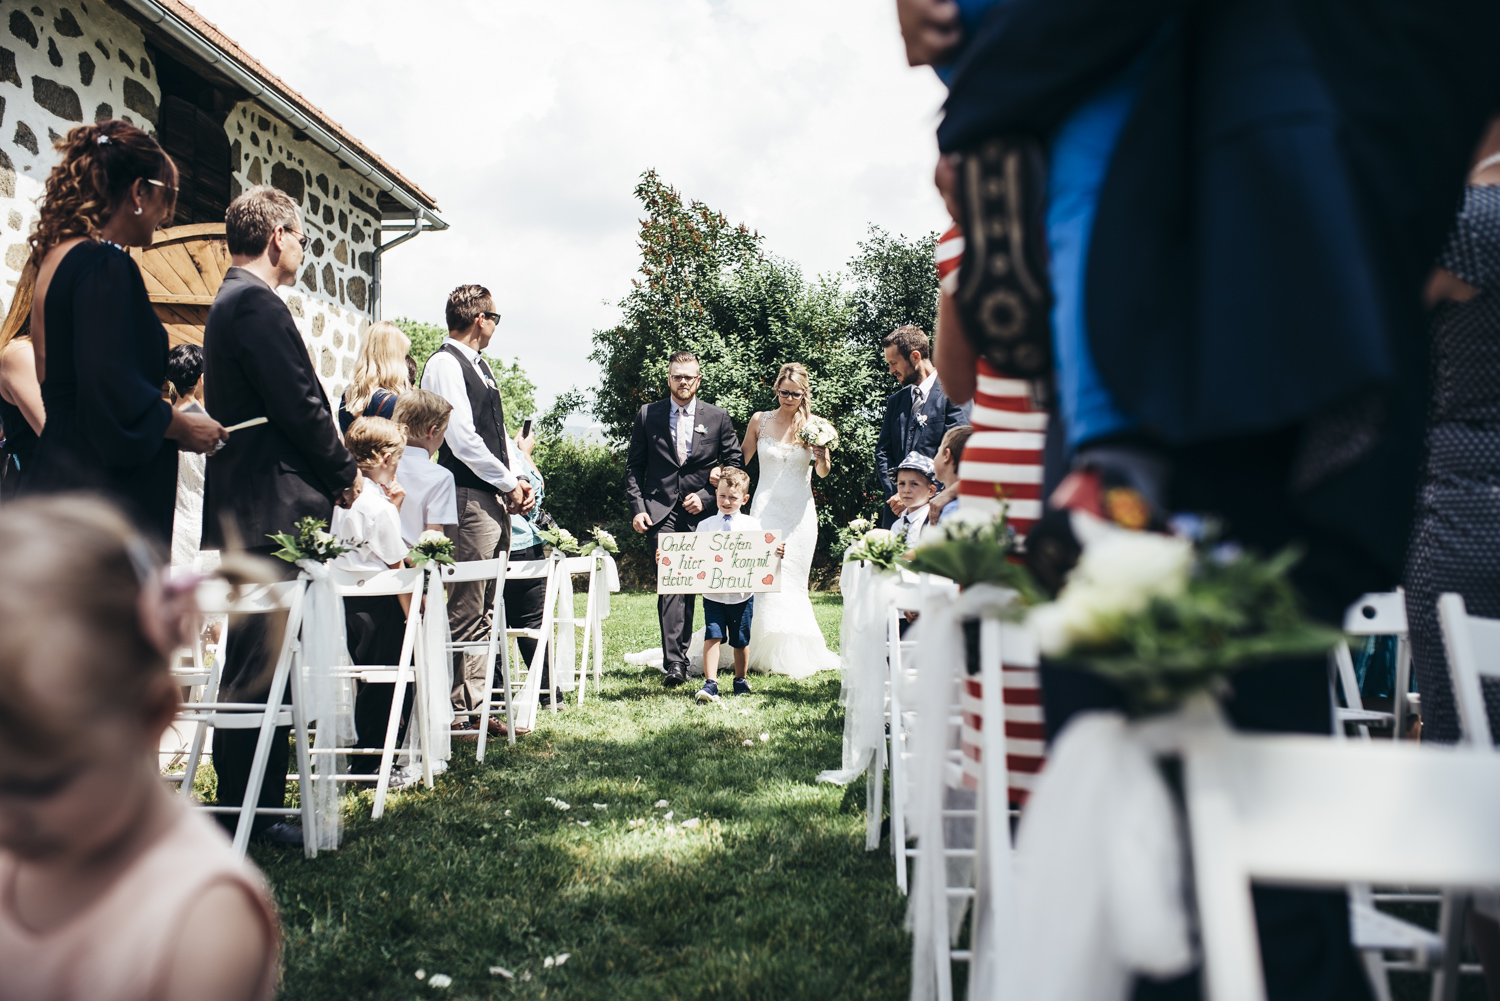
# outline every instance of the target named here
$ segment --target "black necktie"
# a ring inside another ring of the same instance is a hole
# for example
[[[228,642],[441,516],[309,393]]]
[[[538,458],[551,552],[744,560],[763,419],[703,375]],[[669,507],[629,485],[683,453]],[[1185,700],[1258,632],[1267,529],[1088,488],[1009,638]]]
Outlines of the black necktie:
[[[503,401],[498,392],[498,387],[492,371],[482,355],[475,355],[478,366],[485,378],[490,390],[495,394],[495,405],[499,416],[500,444],[500,452],[498,459],[509,469],[510,461],[508,450],[508,434],[506,430]]]

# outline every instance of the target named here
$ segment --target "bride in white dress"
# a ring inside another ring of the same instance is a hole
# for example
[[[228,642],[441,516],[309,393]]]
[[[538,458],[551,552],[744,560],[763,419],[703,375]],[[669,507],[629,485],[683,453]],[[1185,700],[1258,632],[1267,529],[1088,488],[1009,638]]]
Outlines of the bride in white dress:
[[[787,549],[781,563],[782,591],[755,594],[748,659],[750,669],[800,678],[839,666],[838,656],[828,650],[813,612],[808,590],[809,572],[817,538],[817,514],[811,487],[812,472],[826,478],[830,470],[830,457],[827,448],[811,448],[797,440],[797,431],[812,416],[809,374],[801,364],[792,363],[782,366],[775,383],[779,404],[776,410],[751,415],[742,449],[746,463],[758,453],[761,465],[750,512],[766,529],[780,530]]]

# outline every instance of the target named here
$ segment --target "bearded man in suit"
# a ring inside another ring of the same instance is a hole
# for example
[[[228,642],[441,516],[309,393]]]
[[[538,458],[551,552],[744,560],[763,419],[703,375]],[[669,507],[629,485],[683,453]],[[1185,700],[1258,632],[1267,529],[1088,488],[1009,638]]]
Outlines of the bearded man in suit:
[[[716,466],[743,468],[741,445],[727,412],[696,398],[701,378],[698,358],[690,351],[676,351],[669,360],[668,398],[642,406],[634,423],[627,459],[626,490],[636,532],[646,534],[653,552],[660,532],[691,532],[715,502],[710,477]],[[695,595],[663,594],[657,599],[663,651],[664,687],[672,688],[686,681],[688,665],[687,652],[694,625]]]
[[[952,427],[969,424],[967,410],[950,401],[944,392],[930,355],[930,343],[926,334],[916,326],[906,325],[896,329],[882,339],[881,344],[890,373],[900,380],[901,386],[887,401],[875,455],[876,475],[886,506],[881,515],[881,527],[888,527],[906,511],[896,491],[896,466],[914,452],[934,459],[944,435]]]

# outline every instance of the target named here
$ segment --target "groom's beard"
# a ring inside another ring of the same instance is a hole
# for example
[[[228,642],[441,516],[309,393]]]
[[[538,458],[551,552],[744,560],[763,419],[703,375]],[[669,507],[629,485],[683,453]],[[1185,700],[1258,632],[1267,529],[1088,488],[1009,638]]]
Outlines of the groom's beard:
[[[916,385],[921,382],[920,371],[915,368],[902,378],[901,386],[904,387]]]

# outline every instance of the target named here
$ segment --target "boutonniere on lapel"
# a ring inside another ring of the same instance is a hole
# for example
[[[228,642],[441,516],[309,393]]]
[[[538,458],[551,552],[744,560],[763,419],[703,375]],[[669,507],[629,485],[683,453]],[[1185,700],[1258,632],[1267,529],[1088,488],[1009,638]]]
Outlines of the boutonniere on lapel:
[[[925,426],[928,422],[928,415],[924,414],[918,414],[916,418],[918,425]]]
[[[706,428],[702,423],[696,425],[694,429],[695,433],[702,434],[706,433]]]

